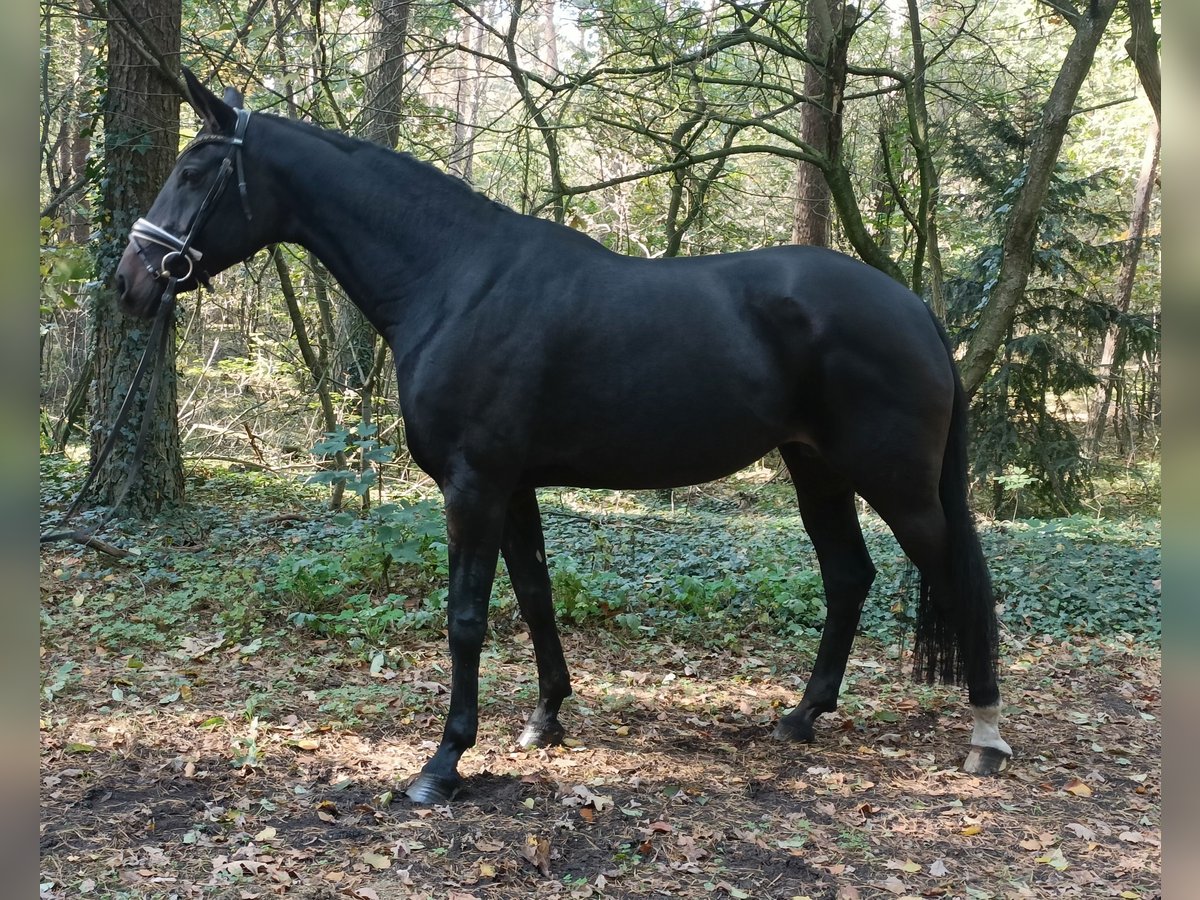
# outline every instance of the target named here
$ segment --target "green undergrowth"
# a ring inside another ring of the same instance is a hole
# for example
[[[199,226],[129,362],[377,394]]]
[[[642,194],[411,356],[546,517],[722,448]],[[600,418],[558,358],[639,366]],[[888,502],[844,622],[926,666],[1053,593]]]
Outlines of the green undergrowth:
[[[441,502],[437,494],[412,490],[362,515],[327,511],[324,490],[277,477],[212,469],[191,476],[188,505],[147,524],[112,523],[102,536],[136,554],[121,561],[77,546],[45,563],[45,576],[60,583],[42,613],[49,635],[80,635],[114,653],[178,646],[181,634],[268,645],[332,638],[368,660],[403,651],[405,639],[439,636],[445,624],[447,557]],[[603,629],[615,639],[658,636],[710,646],[735,645],[751,634],[772,634],[815,642],[824,617],[824,599],[812,546],[787,498],[786,485],[774,485],[750,495],[738,490],[666,493],[547,490],[540,493],[556,607],[564,628]],[[1009,636],[1128,636],[1155,643],[1159,636],[1159,527],[1156,519],[1109,520],[1074,518],[983,523],[981,532],[996,586],[1003,626]],[[863,613],[861,632],[894,648],[904,645],[916,601],[906,561],[882,520],[864,508],[860,519],[878,574]],[[69,497],[82,476],[78,466],[48,456],[43,462],[43,504],[49,518]],[[501,631],[519,628],[516,604],[501,565],[491,601],[491,627]]]

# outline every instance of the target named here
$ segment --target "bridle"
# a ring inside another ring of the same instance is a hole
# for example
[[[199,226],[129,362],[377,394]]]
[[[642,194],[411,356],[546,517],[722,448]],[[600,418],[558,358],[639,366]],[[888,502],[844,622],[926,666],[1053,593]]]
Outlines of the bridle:
[[[167,325],[174,315],[177,284],[195,274],[199,283],[209,288],[207,272],[195,268],[204,255],[193,244],[197,234],[206,222],[213,205],[223,192],[236,169],[241,203],[247,221],[252,219],[248,198],[241,150],[251,112],[239,107],[233,136],[218,134],[199,135],[180,154],[180,158],[197,147],[211,143],[226,143],[229,149],[222,161],[216,178],[204,197],[185,236],[181,238],[145,218],[139,218],[131,227],[129,239],[147,271],[156,281],[165,280],[166,284],[147,344],[107,439],[96,456],[85,483],[59,523],[64,525],[74,516],[115,446],[117,438],[127,422],[135,397],[154,353],[156,357],[134,452],[127,465],[124,480],[101,524],[107,521],[121,505],[140,470],[161,376],[162,366],[171,332]],[[154,244],[168,249],[157,266],[149,261],[142,242]],[[68,539],[80,540],[80,531],[64,531],[41,535],[40,543]],[[176,270],[179,263],[187,267]]]
[[[197,271],[195,264],[201,261],[203,253],[193,245],[196,235],[207,219],[211,207],[223,192],[231,176],[236,168],[241,204],[247,221],[252,220],[241,150],[251,112],[239,107],[233,135],[210,134],[197,137],[180,153],[180,158],[200,146],[212,143],[228,143],[229,149],[222,161],[216,178],[203,199],[185,236],[181,238],[144,217],[136,220],[131,229],[129,239],[147,271],[155,280],[185,281],[196,273],[198,282],[209,288],[208,274],[202,270]],[[148,259],[143,242],[158,245],[168,250],[156,265]],[[175,271],[177,263],[187,267]]]

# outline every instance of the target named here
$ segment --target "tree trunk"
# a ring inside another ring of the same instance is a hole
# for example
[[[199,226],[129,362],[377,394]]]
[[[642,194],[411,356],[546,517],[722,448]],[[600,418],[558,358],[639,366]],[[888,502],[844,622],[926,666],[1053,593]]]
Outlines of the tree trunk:
[[[805,94],[810,100],[802,108],[801,137],[815,151],[830,159],[836,159],[841,153],[843,96],[845,87],[848,46],[858,15],[857,7],[840,0],[810,0],[805,49],[813,61],[805,65]],[[829,246],[831,203],[830,189],[823,171],[811,163],[797,162],[792,243]]]
[[[85,178],[87,174],[87,159],[91,146],[89,134],[94,122],[94,110],[89,107],[85,92],[77,89],[71,101],[73,116],[70,145],[70,168],[72,181]],[[94,28],[87,17],[91,12],[91,4],[86,0],[78,0],[77,7],[78,14],[75,24],[75,35],[80,47],[76,63],[77,83],[81,88],[85,82],[85,71],[94,64],[93,51],[95,44]],[[78,196],[77,205],[69,206],[68,221],[72,240],[79,245],[86,244],[90,237],[90,200],[86,189]]]
[[[514,0],[509,14],[509,26],[504,36],[504,47],[510,75],[520,95],[526,113],[533,122],[541,137],[544,145],[549,179],[549,200],[544,204],[551,208],[555,221],[561,224],[566,220],[566,183],[563,179],[557,133],[546,113],[546,107],[538,103],[530,88],[529,79],[519,62],[517,43],[518,30],[521,23],[522,0]]]
[[[400,135],[405,41],[407,36],[411,0],[372,0],[364,92],[365,100],[358,131],[361,137],[394,150]],[[375,354],[376,333],[356,307],[342,297],[336,304],[336,347],[339,377],[351,389],[362,393],[367,384]],[[371,401],[367,394],[360,397],[360,415],[364,416]]]
[[[1047,195],[1050,179],[1073,114],[1073,106],[1090,68],[1097,48],[1113,11],[1116,0],[1095,0],[1089,11],[1078,14],[1072,22],[1076,33],[1043,109],[1041,122],[1031,144],[1022,184],[1012,206],[1003,242],[1001,263],[996,283],[988,296],[961,366],[962,382],[969,396],[973,395],[984,382],[999,349],[1014,320],[1017,308],[1023,297],[1033,265],[1033,254],[1041,206]]]
[[[544,73],[548,80],[558,76],[559,68],[557,33],[555,18],[556,0],[542,0],[541,9],[543,49],[542,58],[544,65]]]
[[[412,0],[373,0],[370,24],[367,70],[364,87],[365,98],[360,133],[366,139],[394,150],[399,140],[402,115],[403,80],[405,61],[405,47]]]
[[[1160,147],[1160,133],[1156,124],[1148,138],[1134,197],[1129,228],[1129,239],[1122,258],[1122,265],[1115,289],[1113,304],[1120,313],[1126,313],[1130,306],[1134,281],[1148,217]],[[1120,369],[1125,357],[1124,351],[1125,329],[1114,324],[1107,332],[1103,346],[1100,365],[1101,399],[1095,418],[1090,451],[1093,459],[1097,459],[1103,440],[1110,406],[1120,379]]]
[[[399,139],[402,114],[404,64],[411,0],[373,0],[365,91],[366,100],[360,129],[361,137],[394,150]],[[348,385],[359,392],[359,418],[364,424],[371,423],[374,388],[373,372],[378,335],[354,304],[343,298],[337,305],[339,332],[338,346],[342,348],[341,364]],[[363,495],[363,509],[369,508],[369,492]],[[335,502],[340,503],[340,490],[344,485],[339,483]]]
[[[915,236],[911,286],[915,293],[923,294],[926,286],[924,266],[928,264],[928,285],[930,306],[938,317],[944,319],[946,312],[943,288],[943,274],[938,240],[937,213],[940,183],[928,136],[928,114],[926,102],[926,62],[923,37],[917,0],[908,0],[908,19],[913,58],[913,78],[906,91],[910,139],[918,163],[919,183],[919,197],[914,226]]]
[[[149,64],[135,45],[131,28],[124,22],[108,31],[108,82],[103,112],[105,177],[102,184],[97,267],[98,286],[91,300],[95,381],[92,405],[91,441],[93,460],[111,427],[151,331],[148,323],[121,314],[111,283],[132,222],[146,212],[172,168],[179,149],[179,96],[158,67]],[[159,393],[153,409],[146,413],[153,417],[141,470],[121,507],[124,512],[143,517],[182,500],[184,489],[178,428],[174,328],[172,322]],[[178,67],[181,5],[178,0],[126,0],[125,5],[153,46],[147,49],[170,68]],[[142,417],[145,387],[134,404],[129,423],[117,439],[113,453],[98,474],[90,501],[110,505],[124,480],[126,462],[132,457]]]
[[[1159,127],[1161,128],[1161,73],[1158,49],[1159,36],[1153,29],[1153,16],[1149,0],[1126,0],[1131,22],[1131,35],[1125,43],[1126,52],[1134,63],[1144,90],[1150,103]]]
[[[481,54],[483,47],[484,29],[473,17],[463,13],[460,31],[460,43],[475,52],[459,52],[456,76],[456,98],[454,138],[448,164],[449,170],[467,182],[473,182],[473,163],[476,130],[483,89]]]

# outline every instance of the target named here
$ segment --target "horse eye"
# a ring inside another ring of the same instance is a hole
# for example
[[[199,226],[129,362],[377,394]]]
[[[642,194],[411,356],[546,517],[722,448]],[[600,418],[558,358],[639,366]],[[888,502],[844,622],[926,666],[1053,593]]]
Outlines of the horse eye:
[[[195,183],[199,177],[198,172],[192,168],[186,168],[180,171],[180,179],[185,183]]]

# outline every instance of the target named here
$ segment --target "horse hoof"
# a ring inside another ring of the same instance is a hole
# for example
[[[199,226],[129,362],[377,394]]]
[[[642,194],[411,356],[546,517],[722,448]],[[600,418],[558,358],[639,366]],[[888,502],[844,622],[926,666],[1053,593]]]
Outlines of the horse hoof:
[[[804,718],[793,719],[789,716],[780,720],[771,736],[776,740],[788,742],[811,743],[814,739],[814,731],[811,723]]]
[[[539,724],[527,724],[517,741],[520,747],[528,749],[543,748],[558,745],[562,743],[566,735],[565,728],[556,720],[549,723]]]
[[[972,774],[985,776],[998,774],[1004,771],[1008,766],[1011,756],[996,748],[972,745],[968,755],[963,765],[963,771]]]
[[[460,779],[456,777],[452,779],[421,772],[408,787],[405,792],[407,797],[415,803],[425,805],[447,805],[458,791]]]

